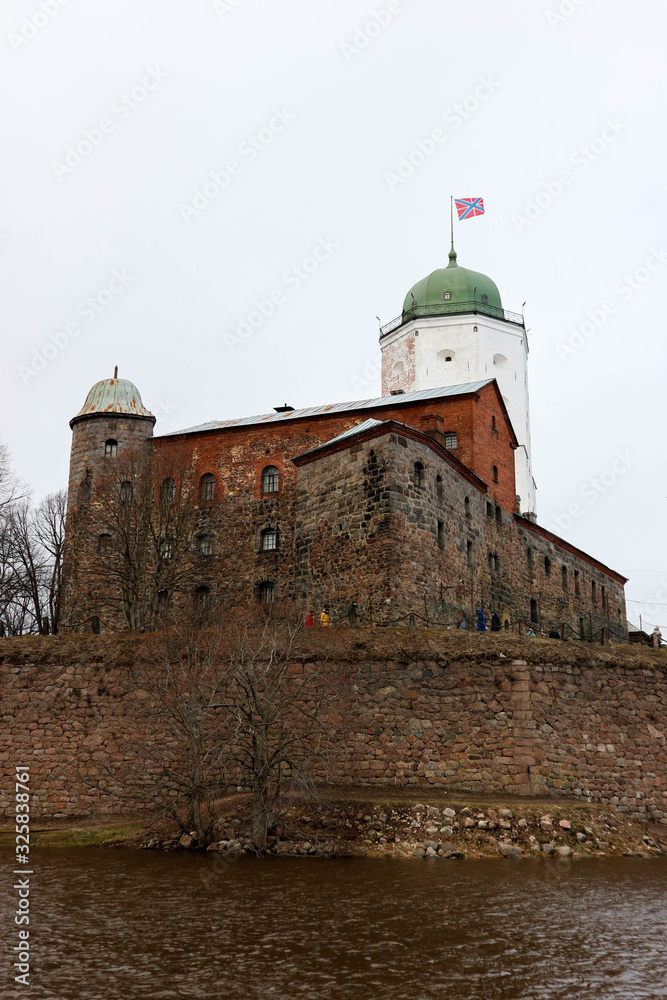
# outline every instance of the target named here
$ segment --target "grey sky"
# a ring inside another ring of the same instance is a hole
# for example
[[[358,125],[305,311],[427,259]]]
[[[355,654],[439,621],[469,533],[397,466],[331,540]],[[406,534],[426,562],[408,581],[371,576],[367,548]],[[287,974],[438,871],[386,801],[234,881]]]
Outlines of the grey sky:
[[[636,620],[643,601],[660,604],[642,610],[651,623],[667,624],[665,342],[664,305],[667,270],[664,185],[667,76],[663,47],[667,18],[661,5],[600,0],[471,0],[464,4],[417,0],[370,3],[245,0],[68,0],[5,2],[1,12],[4,154],[1,220],[3,354],[0,434],[38,495],[66,484],[70,436],[68,423],[94,382],[118,369],[138,385],[145,403],[159,416],[157,433],[209,420],[266,412],[285,402],[297,407],[379,395],[377,325],[397,315],[413,282],[447,261],[450,196],[484,196],[487,215],[455,226],[459,262],[493,276],[508,310],[527,302],[533,446],[540,521],[629,577],[629,616]],[[284,298],[247,340],[238,336],[239,322],[277,289]],[[302,280],[294,269],[322,240],[328,249],[316,271]],[[424,163],[397,182],[398,164],[422,143]],[[441,144],[426,142],[435,128],[445,133]],[[67,149],[83,142],[81,162]]]

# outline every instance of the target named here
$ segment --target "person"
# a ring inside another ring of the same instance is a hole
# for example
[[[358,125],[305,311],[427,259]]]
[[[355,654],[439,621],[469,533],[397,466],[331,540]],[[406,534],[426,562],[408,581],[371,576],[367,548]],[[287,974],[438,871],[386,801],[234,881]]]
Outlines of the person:
[[[501,631],[502,623],[499,615],[497,611],[492,614],[491,623],[491,632],[497,632]]]
[[[487,616],[483,612],[481,608],[477,608],[477,618],[476,631],[487,631]]]
[[[330,622],[329,610],[328,606],[325,606],[322,611],[320,615],[320,626],[325,627],[329,626]]]
[[[464,612],[460,612],[458,621],[457,628],[463,630],[468,630],[468,621],[466,616]]]
[[[314,623],[314,615],[312,610],[307,613],[305,621],[305,625],[308,627],[312,627]]]
[[[529,629],[526,634],[529,637],[535,637],[535,632],[531,629]]]
[[[549,631],[549,638],[556,639],[560,639],[560,634],[558,630],[554,627]]]

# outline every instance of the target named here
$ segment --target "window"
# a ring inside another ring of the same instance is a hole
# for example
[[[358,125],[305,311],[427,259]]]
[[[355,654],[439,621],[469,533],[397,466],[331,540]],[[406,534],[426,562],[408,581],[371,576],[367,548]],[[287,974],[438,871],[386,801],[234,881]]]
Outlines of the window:
[[[466,496],[464,500],[464,511],[466,519],[472,519],[471,509],[471,505],[469,497]]]
[[[216,480],[214,475],[210,473],[205,473],[200,480],[200,488],[199,492],[200,496],[200,500],[205,501],[212,500],[215,495]]]
[[[488,502],[486,504],[486,511],[487,517],[492,518],[494,517],[494,506],[492,503]]]
[[[278,544],[278,533],[277,529],[268,528],[261,532],[261,551],[265,552],[268,551],[273,551],[277,550]]]
[[[274,601],[275,593],[275,585],[271,582],[266,582],[261,584],[259,591],[260,603],[271,603]]]
[[[436,480],[436,494],[438,499],[442,499],[443,495],[442,477],[439,475],[437,475]]]
[[[167,560],[173,558],[174,552],[174,545],[172,539],[163,539],[160,544],[160,554],[163,560]]]
[[[210,606],[210,589],[208,586],[202,585],[195,590],[194,600],[195,606],[198,610],[204,610]]]
[[[413,476],[413,480],[415,488],[422,488],[424,484],[424,466],[419,462],[414,463]]]
[[[438,361],[447,363],[453,361],[455,357],[455,350],[448,348],[438,351],[437,355]]]
[[[605,586],[601,586],[601,599],[603,612],[608,612],[608,598],[607,591]]]
[[[504,355],[500,354],[494,354],[493,359],[493,365],[499,367],[505,368],[508,364],[508,360]]]
[[[495,518],[497,522],[502,524],[502,508],[498,505],[496,505],[495,510]]]
[[[492,478],[494,483],[498,483],[498,470],[497,466],[494,465],[492,468]]]
[[[449,450],[457,450],[457,433],[450,431],[445,432],[445,448]]]
[[[466,547],[466,561],[468,566],[473,566],[473,543],[471,540],[467,540]]]
[[[161,502],[164,504],[169,504],[174,502],[176,497],[176,483],[174,479],[170,477],[166,477],[161,484]]]
[[[545,577],[551,577],[551,561],[548,557],[544,557],[544,567]]]
[[[563,565],[561,570],[562,580],[562,589],[566,591],[568,590],[568,570],[567,566]]]
[[[213,540],[212,536],[206,535],[198,537],[198,553],[203,556],[209,556],[213,554]]]
[[[393,366],[392,370],[392,374],[396,376],[403,374],[405,370],[405,366],[403,361],[398,360]]]
[[[580,574],[578,570],[574,570],[574,583],[575,595],[579,597],[581,592],[580,585]]]
[[[483,294],[482,297],[482,302],[485,304],[489,303],[488,302],[488,298],[487,294]]]
[[[118,451],[118,443],[115,439],[110,439],[105,442],[104,450],[104,454],[105,458],[113,458],[117,457]]]
[[[445,545],[444,522],[439,520],[438,520],[437,525],[437,541],[439,549],[444,549]]]
[[[537,599],[532,598],[530,602],[530,617],[531,623],[535,624],[539,624],[539,608]]]
[[[496,418],[495,415],[492,415],[492,430],[495,431],[497,430],[496,422]]]
[[[278,492],[279,488],[279,470],[274,466],[266,466],[262,473],[262,493],[265,494]]]
[[[597,586],[594,580],[591,583],[591,598],[593,604],[597,603]]]
[[[158,591],[157,600],[158,613],[164,613],[167,607],[168,599],[168,591],[164,590]]]
[[[527,564],[529,569],[532,570],[534,569],[534,552],[531,546],[526,550]]]
[[[498,555],[495,553],[488,553],[488,563],[489,569],[493,572],[500,572],[500,563]]]
[[[478,326],[476,325],[474,326],[473,327],[473,332],[476,333],[478,332]]]
[[[98,538],[98,552],[106,554],[110,552],[112,548],[112,536],[109,534],[101,534]]]
[[[581,641],[585,641],[586,637],[585,621],[584,617],[579,617],[579,625],[580,637]]]
[[[445,291],[444,294],[444,300],[450,300],[451,298],[451,294],[449,291]]]
[[[122,503],[126,503],[130,501],[131,497],[132,489],[130,481],[125,480],[120,483],[120,500]]]

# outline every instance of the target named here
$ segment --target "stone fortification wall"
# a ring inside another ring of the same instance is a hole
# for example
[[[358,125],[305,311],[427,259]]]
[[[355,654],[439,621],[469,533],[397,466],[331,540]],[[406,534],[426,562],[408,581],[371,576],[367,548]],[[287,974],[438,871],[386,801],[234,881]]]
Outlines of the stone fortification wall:
[[[341,704],[342,741],[347,749],[332,778],[339,784],[438,786],[448,790],[495,794],[572,796],[581,800],[616,804],[631,816],[667,823],[667,654],[624,647],[607,649],[574,643],[428,630],[381,629],[341,631],[339,647],[341,689],[347,693]],[[140,727],[155,740],[146,711],[151,692],[137,689],[135,663],[150,655],[150,639],[95,637],[37,637],[3,640],[0,649],[0,815],[11,816],[15,764],[30,765],[33,816],[80,816],[127,812],[127,803],[102,795],[95,785],[100,763],[109,758],[117,765],[128,752],[128,741]],[[321,655],[321,632],[315,629],[306,663]]]

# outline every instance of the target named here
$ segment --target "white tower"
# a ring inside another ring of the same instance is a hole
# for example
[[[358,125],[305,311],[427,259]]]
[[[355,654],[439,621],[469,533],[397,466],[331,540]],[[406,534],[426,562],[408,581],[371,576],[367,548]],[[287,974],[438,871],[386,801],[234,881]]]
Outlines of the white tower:
[[[536,489],[532,474],[528,380],[527,375],[528,342],[523,317],[505,310],[496,284],[487,276],[458,265],[456,251],[451,247],[448,267],[438,269],[412,287],[404,302],[402,315],[381,329],[380,343],[382,355],[382,395],[450,386],[493,378],[497,381],[519,443],[515,456],[516,486],[522,514],[533,514],[536,509]]]

